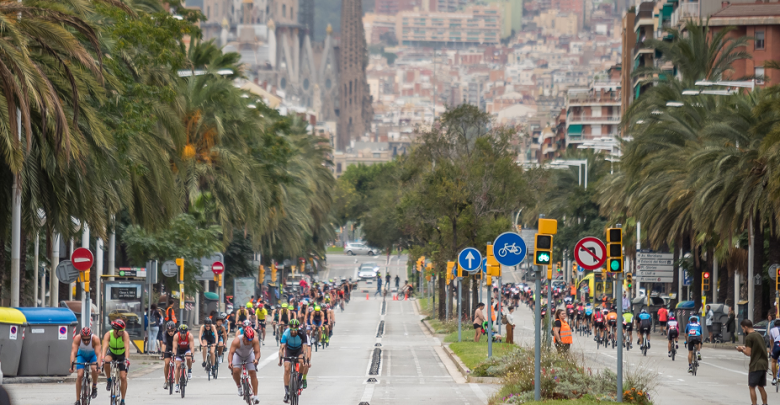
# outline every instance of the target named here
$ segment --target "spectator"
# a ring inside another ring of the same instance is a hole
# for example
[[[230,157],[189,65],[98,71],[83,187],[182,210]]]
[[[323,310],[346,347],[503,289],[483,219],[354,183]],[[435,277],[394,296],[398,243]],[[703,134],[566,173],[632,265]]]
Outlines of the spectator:
[[[768,404],[767,399],[767,394],[765,390],[767,371],[769,367],[768,358],[765,342],[762,336],[754,330],[752,321],[748,319],[744,319],[741,323],[741,327],[745,338],[745,346],[737,346],[736,349],[750,358],[749,366],[748,383],[752,405],[757,405],[757,395],[755,390],[757,387],[761,395],[762,404]]]
[[[506,343],[512,344],[515,342],[513,341],[514,335],[514,330],[516,325],[513,313],[514,313],[515,307],[510,305],[507,310],[503,316],[505,317],[506,321]]]
[[[568,352],[570,347],[573,343],[572,334],[570,327],[566,321],[566,312],[562,309],[558,309],[555,313],[553,330],[556,346],[559,352],[563,353]]]
[[[629,298],[627,296],[626,292],[623,292],[622,305],[623,310],[630,310],[631,308],[631,306]]]
[[[731,334],[732,343],[736,343],[736,336],[737,334],[735,328],[735,314],[733,308],[729,309],[727,324],[726,322],[727,332]]]
[[[160,316],[156,305],[152,303],[151,308],[151,313],[149,316],[149,340],[148,349],[150,353],[156,353],[158,340],[157,338],[160,328]]]
[[[475,331],[475,337],[474,341],[479,342],[482,332],[483,332],[482,325],[486,320],[486,319],[482,311],[486,304],[479,302],[475,311],[473,320],[473,324]]]
[[[712,331],[714,317],[714,313],[710,305],[706,305],[705,310],[705,324],[707,328],[708,332],[708,339],[711,343],[712,342],[713,330]]]
[[[382,284],[382,279],[380,275],[377,275],[377,280],[376,278],[377,284],[377,289],[375,293],[375,296],[381,294]]]

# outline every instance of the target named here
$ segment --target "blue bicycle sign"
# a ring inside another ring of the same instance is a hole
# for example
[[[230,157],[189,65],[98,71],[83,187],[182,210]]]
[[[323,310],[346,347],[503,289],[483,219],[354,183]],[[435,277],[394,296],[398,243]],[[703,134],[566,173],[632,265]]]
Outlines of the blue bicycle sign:
[[[521,263],[524,259],[526,255],[527,249],[526,245],[521,236],[513,232],[505,232],[497,237],[493,244],[493,249],[496,260],[502,265],[507,266],[515,266]]]

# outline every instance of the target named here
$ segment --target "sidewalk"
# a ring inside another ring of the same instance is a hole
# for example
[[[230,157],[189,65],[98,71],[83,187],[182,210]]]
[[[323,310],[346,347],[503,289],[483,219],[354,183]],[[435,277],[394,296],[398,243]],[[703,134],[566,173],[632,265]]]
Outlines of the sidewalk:
[[[131,363],[128,378],[132,378],[141,377],[157,370],[162,369],[164,362],[159,360],[159,356],[131,355],[130,357]],[[26,384],[49,383],[75,383],[77,376],[75,372],[66,376],[30,376],[8,377],[3,378],[2,385],[13,384]],[[105,377],[102,372],[97,379],[101,382],[105,382]]]

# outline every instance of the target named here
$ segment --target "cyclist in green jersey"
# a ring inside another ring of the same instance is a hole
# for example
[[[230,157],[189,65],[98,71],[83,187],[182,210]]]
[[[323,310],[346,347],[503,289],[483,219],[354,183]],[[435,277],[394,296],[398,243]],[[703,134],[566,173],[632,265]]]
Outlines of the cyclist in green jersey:
[[[122,319],[118,319],[112,323],[112,330],[108,331],[104,336],[102,346],[102,357],[104,365],[105,376],[111,376],[111,361],[118,361],[118,366],[120,379],[121,405],[125,405],[125,400],[127,388],[127,369],[126,350],[130,347],[130,340],[128,335],[125,331],[125,323]],[[109,392],[113,383],[118,383],[109,377],[106,388]]]
[[[623,326],[624,334],[627,333],[627,340],[626,340],[628,348],[632,348],[632,339],[633,323],[634,317],[630,310],[631,309],[624,309],[623,318]]]

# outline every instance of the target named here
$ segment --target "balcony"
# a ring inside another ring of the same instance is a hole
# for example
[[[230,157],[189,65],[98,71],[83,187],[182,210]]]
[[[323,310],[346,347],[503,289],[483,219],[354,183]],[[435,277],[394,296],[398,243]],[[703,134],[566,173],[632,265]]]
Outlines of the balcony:
[[[566,122],[567,127],[572,124],[614,124],[619,123],[621,119],[621,115],[605,116],[594,116],[579,115],[575,116],[571,116],[567,117]]]
[[[672,13],[671,20],[671,27],[679,28],[686,20],[694,19],[694,20],[698,19],[700,15],[698,2],[685,2],[679,4],[677,9]]]
[[[621,95],[619,91],[612,94],[585,94],[569,95],[568,104],[570,106],[601,105],[621,105]]]

